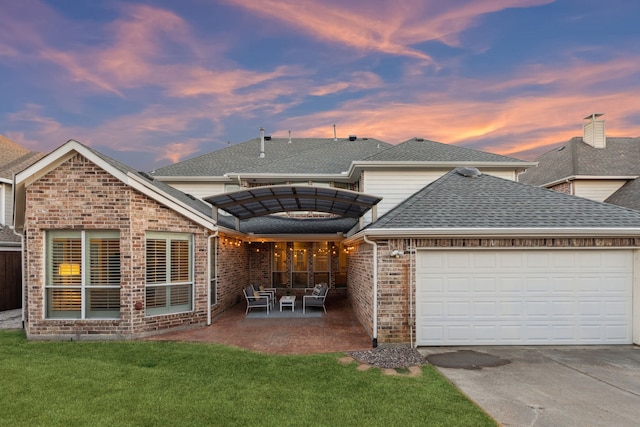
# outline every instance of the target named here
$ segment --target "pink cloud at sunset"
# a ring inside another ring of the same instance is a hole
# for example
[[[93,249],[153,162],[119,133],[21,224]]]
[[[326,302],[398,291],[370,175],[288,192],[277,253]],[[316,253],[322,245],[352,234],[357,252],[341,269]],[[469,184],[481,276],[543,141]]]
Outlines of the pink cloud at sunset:
[[[397,143],[414,136],[529,159],[581,133],[581,118],[593,112],[606,113],[607,131],[612,136],[640,136],[640,55],[637,51],[640,35],[633,17],[640,15],[640,3],[613,0],[606,5],[590,1],[581,5],[549,0],[470,0],[450,2],[416,0],[358,2],[271,0],[260,2],[237,0],[130,2],[67,2],[29,0],[6,3],[0,18],[0,89],[4,99],[0,107],[0,133],[33,150],[48,151],[74,138],[144,171],[258,136],[260,126],[276,136],[332,137],[335,123],[340,137],[355,134]]]

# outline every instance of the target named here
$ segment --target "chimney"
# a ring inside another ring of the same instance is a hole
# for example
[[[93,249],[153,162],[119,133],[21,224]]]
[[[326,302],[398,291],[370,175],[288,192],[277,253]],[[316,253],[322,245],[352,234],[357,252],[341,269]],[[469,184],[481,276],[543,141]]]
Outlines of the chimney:
[[[602,117],[605,113],[593,113],[583,119],[583,142],[595,148],[606,148],[605,120]]]
[[[265,131],[263,127],[261,127],[260,130],[260,153],[259,157],[262,158],[266,157],[265,156],[265,135],[264,133]]]

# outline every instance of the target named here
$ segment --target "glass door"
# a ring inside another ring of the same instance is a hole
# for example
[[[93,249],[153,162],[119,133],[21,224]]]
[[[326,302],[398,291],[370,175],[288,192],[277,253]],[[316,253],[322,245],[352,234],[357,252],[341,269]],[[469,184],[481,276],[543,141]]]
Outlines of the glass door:
[[[293,254],[292,277],[292,287],[297,288],[303,288],[308,287],[308,248],[306,243],[298,242],[293,242]]]

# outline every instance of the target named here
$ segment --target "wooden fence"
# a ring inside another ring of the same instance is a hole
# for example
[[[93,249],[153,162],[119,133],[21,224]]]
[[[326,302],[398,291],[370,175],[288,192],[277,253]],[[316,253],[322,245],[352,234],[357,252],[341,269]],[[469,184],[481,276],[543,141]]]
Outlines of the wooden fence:
[[[22,307],[21,276],[22,276],[21,263],[21,253],[17,251],[0,251],[0,311],[18,309]]]

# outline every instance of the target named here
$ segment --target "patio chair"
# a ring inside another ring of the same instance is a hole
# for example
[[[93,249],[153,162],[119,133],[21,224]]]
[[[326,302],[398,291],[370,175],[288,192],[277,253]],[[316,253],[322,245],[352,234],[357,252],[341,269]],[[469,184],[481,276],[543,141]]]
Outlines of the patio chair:
[[[303,314],[305,313],[306,307],[322,307],[326,315],[325,301],[329,287],[325,284],[315,286],[311,295],[303,295]]]
[[[255,284],[253,284],[252,287],[255,292],[259,292],[261,294],[266,294],[270,296],[270,301],[272,305],[273,309],[276,301],[276,289],[274,288],[267,288],[261,285]]]
[[[266,293],[261,293],[253,290],[253,286],[247,286],[243,291],[247,302],[247,306],[245,314],[246,315],[250,309],[257,308],[265,307],[268,315],[269,311],[272,305],[270,296]]]

